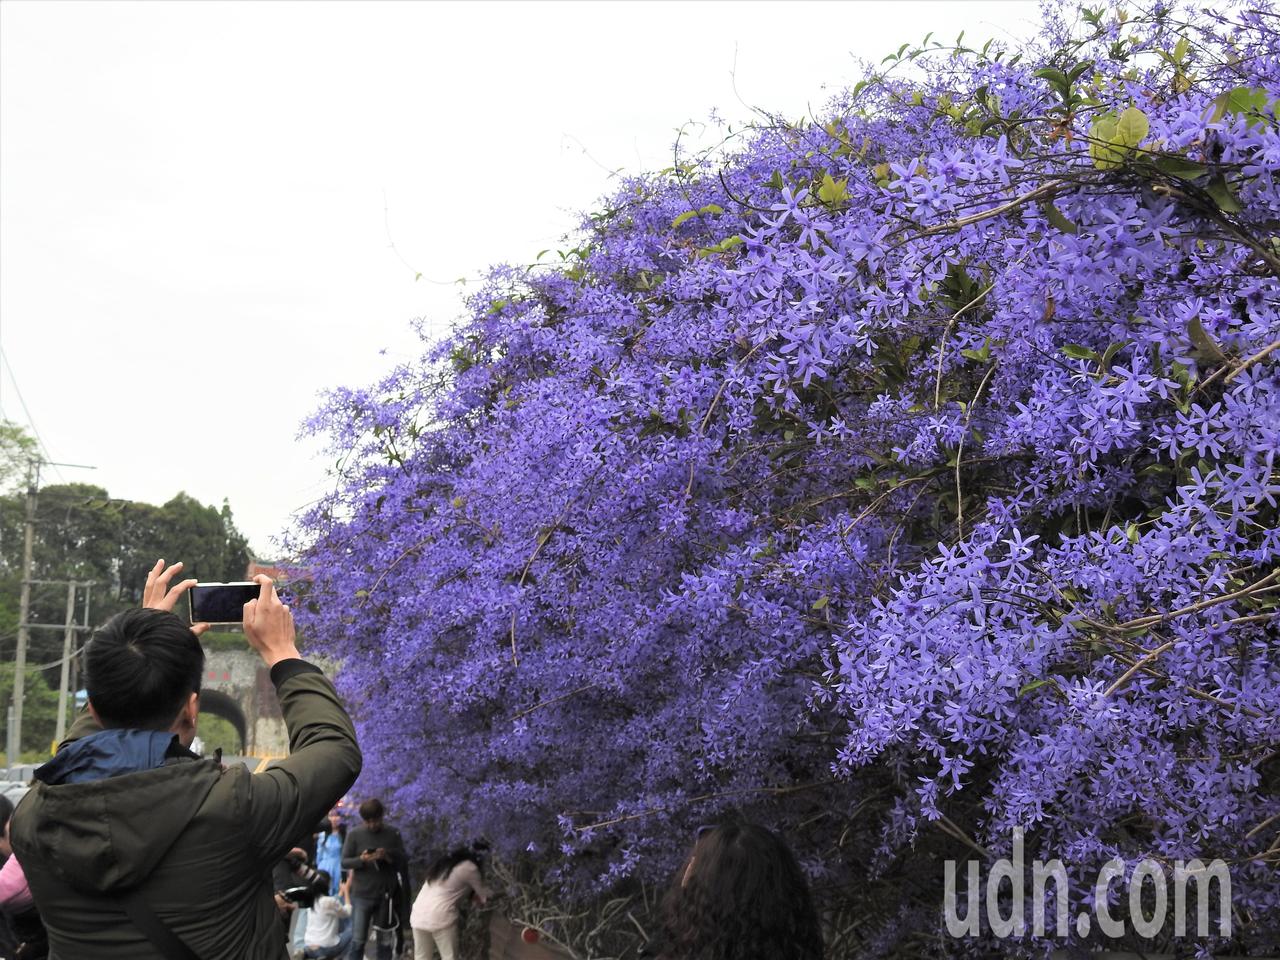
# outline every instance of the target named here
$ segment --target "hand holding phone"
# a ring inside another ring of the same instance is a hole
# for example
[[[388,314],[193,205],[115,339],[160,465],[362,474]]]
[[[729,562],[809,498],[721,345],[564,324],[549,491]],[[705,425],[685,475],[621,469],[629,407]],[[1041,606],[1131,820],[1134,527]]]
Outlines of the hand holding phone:
[[[292,614],[288,606],[282,603],[275,590],[273,581],[265,575],[260,574],[254,578],[260,589],[260,596],[245,603],[242,610],[244,630],[251,646],[258,651],[269,669],[282,660],[301,658],[296,646],[296,637]]]

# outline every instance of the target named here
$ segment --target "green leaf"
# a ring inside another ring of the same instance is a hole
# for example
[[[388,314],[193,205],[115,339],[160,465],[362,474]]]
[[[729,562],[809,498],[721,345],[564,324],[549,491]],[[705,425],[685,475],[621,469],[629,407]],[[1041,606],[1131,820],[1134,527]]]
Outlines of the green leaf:
[[[780,171],[775,170],[767,183],[767,185],[776,190],[782,190],[785,185],[783,178]]]
[[[1223,212],[1230,213],[1239,213],[1244,209],[1233,193],[1224,176],[1220,175],[1211,180],[1205,185],[1205,190]]]
[[[1270,98],[1266,90],[1260,87],[1237,87],[1222,94],[1214,100],[1214,107],[1210,113],[1208,122],[1213,123],[1219,122],[1228,114],[1262,114]],[[1260,124],[1263,120],[1259,117],[1250,118],[1249,125]]]
[[[1027,684],[1020,688],[1017,695],[1019,698],[1041,687],[1056,682],[1051,678],[1044,678]]]
[[[743,243],[742,236],[734,235],[724,239],[717,244],[711,247],[699,248],[696,252],[697,256],[704,257],[719,253],[724,253]]]
[[[1090,144],[1090,155],[1098,169],[1111,169],[1119,166],[1123,159],[1123,154],[1115,148],[1114,144],[1117,138],[1118,117],[1110,112],[1097,117],[1089,130]]]
[[[1089,60],[1077,63],[1067,75],[1067,79],[1069,83],[1074,84],[1077,80],[1094,67],[1094,61]]]
[[[842,203],[848,199],[847,178],[837,181],[828,173],[823,176],[822,181],[818,188],[817,193],[819,200],[828,205],[836,205]]]
[[[1094,351],[1081,345],[1075,344],[1065,344],[1059,349],[1063,354],[1072,359],[1093,361],[1098,363],[1102,363],[1102,358]]]
[[[1050,201],[1046,201],[1042,206],[1043,211],[1049,224],[1062,232],[1072,234],[1078,233],[1078,226],[1071,221]]]
[[[682,224],[697,215],[697,211],[693,210],[687,210],[676,216],[672,221],[672,229],[678,228]]]
[[[1131,544],[1138,544],[1140,537],[1138,527],[1136,523],[1131,522],[1126,526],[1125,533],[1126,537]]]
[[[1101,365],[1103,369],[1109,369],[1111,363],[1115,356],[1120,350],[1129,345],[1131,341],[1127,340],[1110,344],[1103,353],[1101,360]]]
[[[707,215],[717,215],[725,213],[724,208],[715,203],[711,203],[700,208],[697,212],[698,214]]]
[[[1190,340],[1196,350],[1197,358],[1207,363],[1224,364],[1229,360],[1218,344],[1204,328],[1198,314],[1188,322],[1187,332]]]
[[[1044,68],[1034,72],[1033,76],[1045,80],[1060,93],[1064,93],[1068,90],[1070,85],[1067,76],[1060,71],[1054,68]]]
[[[1160,156],[1154,162],[1155,167],[1161,172],[1174,177],[1185,180],[1193,180],[1204,175],[1209,171],[1207,166],[1176,156]]]
[[[1117,119],[1115,134],[1118,142],[1122,145],[1129,148],[1137,147],[1147,136],[1149,132],[1149,122],[1147,116],[1138,108],[1131,106],[1124,110]]]
[[[816,600],[812,605],[812,609],[815,611],[819,611],[823,609],[828,605],[829,597],[825,595]]]
[[[1189,368],[1185,365],[1175,360],[1170,367],[1172,378],[1181,385],[1184,390],[1189,390],[1193,382],[1193,378]]]

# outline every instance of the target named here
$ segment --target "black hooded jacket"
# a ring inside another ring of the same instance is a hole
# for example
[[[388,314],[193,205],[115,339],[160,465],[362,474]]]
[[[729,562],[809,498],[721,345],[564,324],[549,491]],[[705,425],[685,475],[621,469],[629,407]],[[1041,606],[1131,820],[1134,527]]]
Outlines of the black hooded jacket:
[[[88,716],[80,719],[54,759],[41,768],[12,820],[12,842],[49,932],[52,955],[60,960],[161,960],[160,954],[126,916],[122,897],[135,889],[153,913],[203,960],[281,960],[288,955],[272,892],[269,872],[299,834],[313,826],[352,785],[362,763],[353,728],[329,680],[315,666],[297,659],[278,662],[271,672],[290,737],[290,756],[259,775],[240,765],[225,769],[214,759],[200,759],[181,746],[173,734],[133,730],[101,730]]]

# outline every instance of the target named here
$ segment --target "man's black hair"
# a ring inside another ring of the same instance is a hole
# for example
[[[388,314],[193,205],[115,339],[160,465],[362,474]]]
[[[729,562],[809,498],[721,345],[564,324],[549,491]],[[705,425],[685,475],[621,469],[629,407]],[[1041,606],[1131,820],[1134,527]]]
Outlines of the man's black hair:
[[[168,730],[191,693],[199,693],[204,667],[204,653],[198,639],[181,619],[171,612],[135,607],[114,616],[95,633],[85,652],[86,687],[90,701],[105,727]]]
[[[376,798],[370,798],[361,803],[359,807],[359,814],[363,821],[370,821],[379,820],[383,818],[385,814],[385,809],[380,799]]]

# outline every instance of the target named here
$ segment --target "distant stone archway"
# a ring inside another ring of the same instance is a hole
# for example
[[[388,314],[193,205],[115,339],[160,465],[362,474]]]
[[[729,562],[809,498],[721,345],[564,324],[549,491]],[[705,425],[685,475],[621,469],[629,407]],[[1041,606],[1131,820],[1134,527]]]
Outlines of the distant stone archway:
[[[247,730],[248,726],[244,712],[237,700],[227,693],[214,689],[203,688],[200,694],[199,705],[200,713],[205,713],[225,719],[233,726],[239,738],[238,754],[245,754],[248,741]]]
[[[288,737],[270,673],[257,653],[249,649],[247,644],[244,650],[206,650],[205,670],[201,693],[201,710],[223,718],[233,725],[241,740],[241,755],[265,759],[283,757],[288,753]]]

